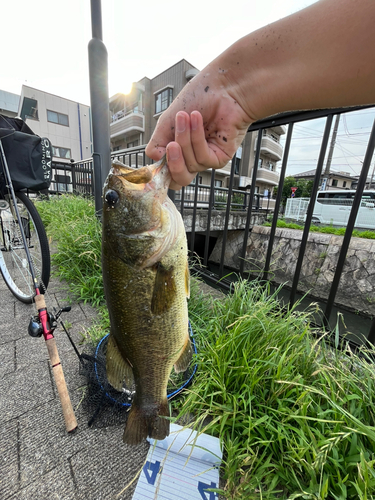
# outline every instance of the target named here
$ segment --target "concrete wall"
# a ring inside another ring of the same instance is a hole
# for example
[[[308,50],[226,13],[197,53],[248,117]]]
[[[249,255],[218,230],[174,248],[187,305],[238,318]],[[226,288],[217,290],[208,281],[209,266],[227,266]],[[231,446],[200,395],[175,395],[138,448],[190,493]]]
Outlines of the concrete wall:
[[[236,232],[235,229],[244,229],[246,225],[247,212],[241,211],[232,211],[229,215],[228,228],[231,233]],[[225,211],[213,210],[211,212],[210,231],[223,231],[225,224]],[[195,229],[196,232],[204,232],[207,230],[208,212],[207,210],[197,210],[196,214]],[[184,209],[184,214],[183,218],[186,232],[191,232],[193,223],[193,209]],[[266,214],[254,212],[251,217],[250,225],[264,223],[266,219]],[[242,235],[242,231],[239,231]]]
[[[338,305],[370,315],[375,315],[375,240],[371,240],[353,237],[350,244],[335,301]],[[337,264],[342,243],[343,237],[319,233],[310,233],[303,262],[299,283],[299,290],[320,299],[327,299]],[[270,279],[278,283],[292,284],[302,236],[302,231],[277,228],[272,254]],[[262,272],[266,256],[270,231],[269,227],[254,226],[247,242],[245,270],[255,273]],[[225,256],[225,265],[234,269],[239,269],[239,256],[242,249],[243,239],[243,231],[231,231],[227,241],[227,248]],[[221,253],[221,239],[220,237],[209,259],[214,262],[219,262]]]

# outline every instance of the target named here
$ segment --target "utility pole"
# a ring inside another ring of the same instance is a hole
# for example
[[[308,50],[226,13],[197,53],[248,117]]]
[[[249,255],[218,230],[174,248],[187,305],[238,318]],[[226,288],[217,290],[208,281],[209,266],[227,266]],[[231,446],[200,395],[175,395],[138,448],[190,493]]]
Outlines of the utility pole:
[[[326,190],[328,182],[333,154],[336,141],[337,133],[341,114],[337,114],[333,130],[327,161],[322,181],[321,190]]]
[[[374,155],[373,162],[373,166],[372,173],[370,177],[369,185],[368,189],[371,189],[372,187],[372,183],[375,171],[375,157]]]

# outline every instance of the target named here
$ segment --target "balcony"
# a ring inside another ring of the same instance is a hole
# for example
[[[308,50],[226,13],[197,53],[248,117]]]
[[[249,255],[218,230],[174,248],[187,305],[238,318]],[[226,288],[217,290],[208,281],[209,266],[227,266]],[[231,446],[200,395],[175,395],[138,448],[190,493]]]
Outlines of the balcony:
[[[284,135],[286,132],[286,126],[284,125],[279,125],[277,126],[271,127],[269,130],[273,131],[279,135]]]
[[[270,185],[275,186],[279,184],[279,180],[280,178],[279,173],[270,170],[265,168],[258,168],[257,175],[257,182],[263,182]]]
[[[145,121],[144,114],[140,112],[131,111],[127,113],[123,110],[118,112],[112,116],[112,120],[110,124],[110,135],[111,139],[125,135],[130,132],[134,131],[143,132],[145,131]]]
[[[261,145],[261,149],[260,153],[265,156],[275,161],[278,161],[282,159],[283,149],[283,147],[271,137],[267,135],[266,135],[262,137]]]

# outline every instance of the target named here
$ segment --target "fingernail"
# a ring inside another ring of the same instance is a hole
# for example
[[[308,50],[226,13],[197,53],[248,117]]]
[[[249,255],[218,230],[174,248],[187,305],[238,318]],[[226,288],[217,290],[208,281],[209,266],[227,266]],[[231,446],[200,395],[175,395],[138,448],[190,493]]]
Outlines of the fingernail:
[[[179,112],[176,116],[176,128],[178,133],[184,132],[186,127],[186,119],[184,114],[179,114]]]
[[[171,145],[171,146],[168,147],[167,152],[167,159],[173,161],[179,160],[180,156],[179,148]]]
[[[190,117],[191,123],[191,128],[192,130],[196,130],[198,126],[198,122],[197,117],[193,112]]]

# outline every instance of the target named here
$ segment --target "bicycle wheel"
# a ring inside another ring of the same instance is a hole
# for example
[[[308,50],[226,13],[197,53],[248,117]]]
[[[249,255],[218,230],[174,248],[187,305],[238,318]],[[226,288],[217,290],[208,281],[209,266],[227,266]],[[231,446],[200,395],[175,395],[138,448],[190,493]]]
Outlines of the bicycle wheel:
[[[0,257],[0,271],[9,289],[18,300],[25,303],[31,303],[35,295],[35,289],[27,258],[25,247],[22,238],[19,223],[11,196],[6,194],[5,199],[0,201],[0,244],[1,248]],[[17,205],[22,225],[33,264],[34,272],[39,283],[41,292],[44,293],[48,285],[50,274],[50,255],[48,241],[41,218],[31,200],[22,192],[16,192]]]

